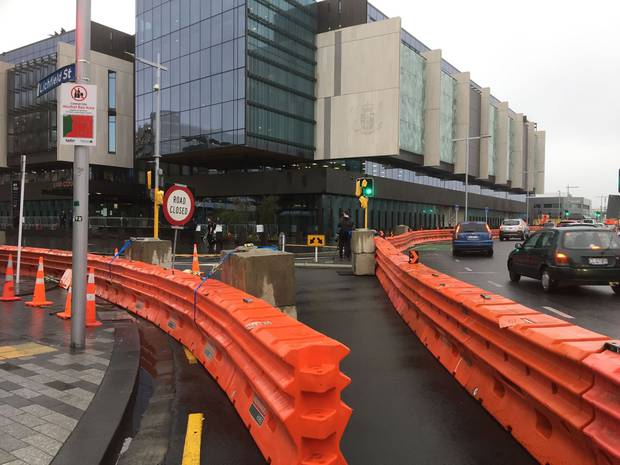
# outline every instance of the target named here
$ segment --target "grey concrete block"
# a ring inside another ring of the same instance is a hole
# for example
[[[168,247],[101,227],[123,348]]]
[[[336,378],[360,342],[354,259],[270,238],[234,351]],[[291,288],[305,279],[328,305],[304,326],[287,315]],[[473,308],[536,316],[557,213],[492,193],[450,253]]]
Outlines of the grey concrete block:
[[[408,233],[410,230],[409,226],[405,225],[397,225],[394,230],[394,234],[397,235]]]
[[[370,254],[352,254],[352,264],[353,274],[356,276],[375,276],[375,257],[374,252]]]
[[[366,254],[375,252],[374,233],[372,230],[364,229],[358,229],[352,232],[351,246],[351,250],[353,254]]]
[[[253,248],[236,252],[227,259],[222,268],[222,281],[249,294],[266,301],[272,305],[281,309],[296,305],[296,284],[293,254],[271,250]]]
[[[12,454],[27,463],[31,465],[48,465],[54,457],[38,449],[33,446],[29,446],[24,448],[13,451]]]
[[[139,261],[156,265],[166,268],[170,268],[172,260],[172,249],[171,242],[167,240],[155,240],[151,238],[140,238],[134,240],[128,250],[128,258],[131,260]]]

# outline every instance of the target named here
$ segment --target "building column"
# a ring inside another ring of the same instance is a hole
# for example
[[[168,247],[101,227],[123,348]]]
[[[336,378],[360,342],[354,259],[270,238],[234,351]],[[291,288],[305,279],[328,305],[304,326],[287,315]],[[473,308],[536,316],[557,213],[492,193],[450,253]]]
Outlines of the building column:
[[[0,62],[0,167],[7,167],[8,147],[8,70],[13,66],[7,63]]]
[[[421,53],[426,60],[425,75],[425,98],[424,127],[424,166],[440,166],[440,160],[441,147],[440,134],[441,106],[441,49]]]
[[[528,121],[526,124],[527,138],[527,159],[526,190],[531,191],[534,189],[534,180],[536,168],[536,137],[535,135],[536,123]]]
[[[537,193],[543,194],[545,187],[545,155],[546,133],[545,131],[536,131],[535,134],[536,158],[535,165],[534,188]]]
[[[456,79],[456,108],[455,131],[455,138],[459,140],[470,136],[470,72],[463,72],[452,76]],[[466,170],[466,145],[469,141],[456,142],[454,146],[455,152],[455,157],[454,174],[463,174]],[[470,158],[475,155],[470,152]],[[469,175],[473,171],[470,168]]]
[[[513,120],[513,135],[511,145],[511,159],[513,176],[511,180],[511,188],[524,189],[524,173],[525,169],[524,165],[523,134],[524,129],[523,114],[518,113]]]
[[[489,127],[490,113],[490,88],[486,87],[481,90],[480,125],[480,136],[490,135],[492,128]],[[479,151],[480,163],[479,178],[485,180],[489,180],[489,145],[491,142],[491,138],[482,138],[480,141],[480,153]]]
[[[508,102],[501,102],[497,107],[497,117],[496,150],[495,181],[496,185],[506,185],[508,182],[508,145],[509,129]]]

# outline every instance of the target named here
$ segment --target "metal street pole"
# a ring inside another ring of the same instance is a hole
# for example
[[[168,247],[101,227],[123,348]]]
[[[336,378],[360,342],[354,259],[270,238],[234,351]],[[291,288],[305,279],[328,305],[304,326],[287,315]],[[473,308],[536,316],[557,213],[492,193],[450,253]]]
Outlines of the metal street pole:
[[[75,348],[83,348],[85,344],[86,279],[87,273],[88,225],[89,216],[88,207],[89,173],[89,149],[85,146],[76,146],[74,151],[73,182],[72,277],[72,310],[70,347]],[[77,0],[76,25],[76,83],[88,84],[90,68],[91,24],[91,0]]]
[[[480,136],[467,137],[463,138],[452,139],[452,142],[466,142],[466,149],[465,172],[465,200],[464,221],[468,221],[468,211],[469,177],[469,149],[470,141],[475,140],[479,140],[492,137],[489,135],[484,135]],[[458,217],[457,220],[458,223]]]
[[[161,65],[161,57],[159,52],[157,55],[157,62],[153,62],[139,57],[130,52],[124,52],[133,57],[137,61],[156,69],[156,81],[153,89],[156,93],[155,137],[154,157],[155,161],[155,175],[153,191],[154,213],[154,218],[153,235],[154,239],[158,239],[159,233],[158,228],[159,224],[159,206],[157,202],[157,194],[159,186],[159,171],[160,173],[159,162],[161,157],[160,152],[160,136],[161,90],[161,71],[168,71],[167,67]]]
[[[157,197],[157,193],[159,189],[159,179],[160,143],[160,117],[161,95],[160,89],[161,87],[161,72],[160,53],[157,53],[156,82],[154,89],[156,93],[156,106],[155,129],[155,152],[154,156],[155,160],[155,172],[154,195],[154,223],[153,236],[156,241],[159,237],[159,207]]]
[[[21,258],[22,246],[22,240],[23,222],[24,218],[23,213],[24,206],[25,186],[26,157],[26,155],[22,155],[21,160],[21,178],[20,201],[19,216],[18,233],[17,256],[16,273],[15,286],[15,290],[19,295],[20,281]]]

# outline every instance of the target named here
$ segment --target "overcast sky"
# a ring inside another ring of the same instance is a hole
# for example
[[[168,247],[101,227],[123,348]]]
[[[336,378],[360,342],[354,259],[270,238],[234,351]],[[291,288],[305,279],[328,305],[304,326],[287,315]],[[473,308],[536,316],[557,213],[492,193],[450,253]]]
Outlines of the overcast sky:
[[[517,3],[496,0],[444,1],[374,0],[374,5],[390,17],[399,16],[403,17],[403,27],[431,48],[442,48],[444,58],[462,71],[470,71],[472,79],[484,87],[488,86],[497,98],[508,101],[513,110],[524,113],[546,131],[546,192],[566,191],[566,185],[580,186],[570,192],[574,195],[584,195],[592,200],[595,207],[600,204],[600,194],[616,193],[620,160],[620,26],[620,3],[610,0],[575,1],[521,0]],[[0,16],[3,20],[0,30],[0,51],[6,51],[41,39],[61,28],[73,29],[75,21],[75,0],[0,0]],[[92,20],[134,34],[134,2],[130,0],[92,0]]]

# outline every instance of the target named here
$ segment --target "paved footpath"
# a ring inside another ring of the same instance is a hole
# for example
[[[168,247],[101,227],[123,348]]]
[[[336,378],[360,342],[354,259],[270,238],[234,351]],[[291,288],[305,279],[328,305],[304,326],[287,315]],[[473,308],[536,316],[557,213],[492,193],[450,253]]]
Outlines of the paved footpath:
[[[106,372],[114,344],[114,329],[109,323],[94,329],[88,329],[86,335],[86,349],[80,352],[72,353],[69,348],[70,321],[65,321],[49,314],[64,309],[66,293],[57,288],[47,292],[48,300],[55,302],[54,306],[43,309],[31,309],[22,302],[0,303],[0,464],[21,465],[48,465],[76,426],[80,418],[91,402]],[[24,296],[24,300],[30,300],[30,296]]]

